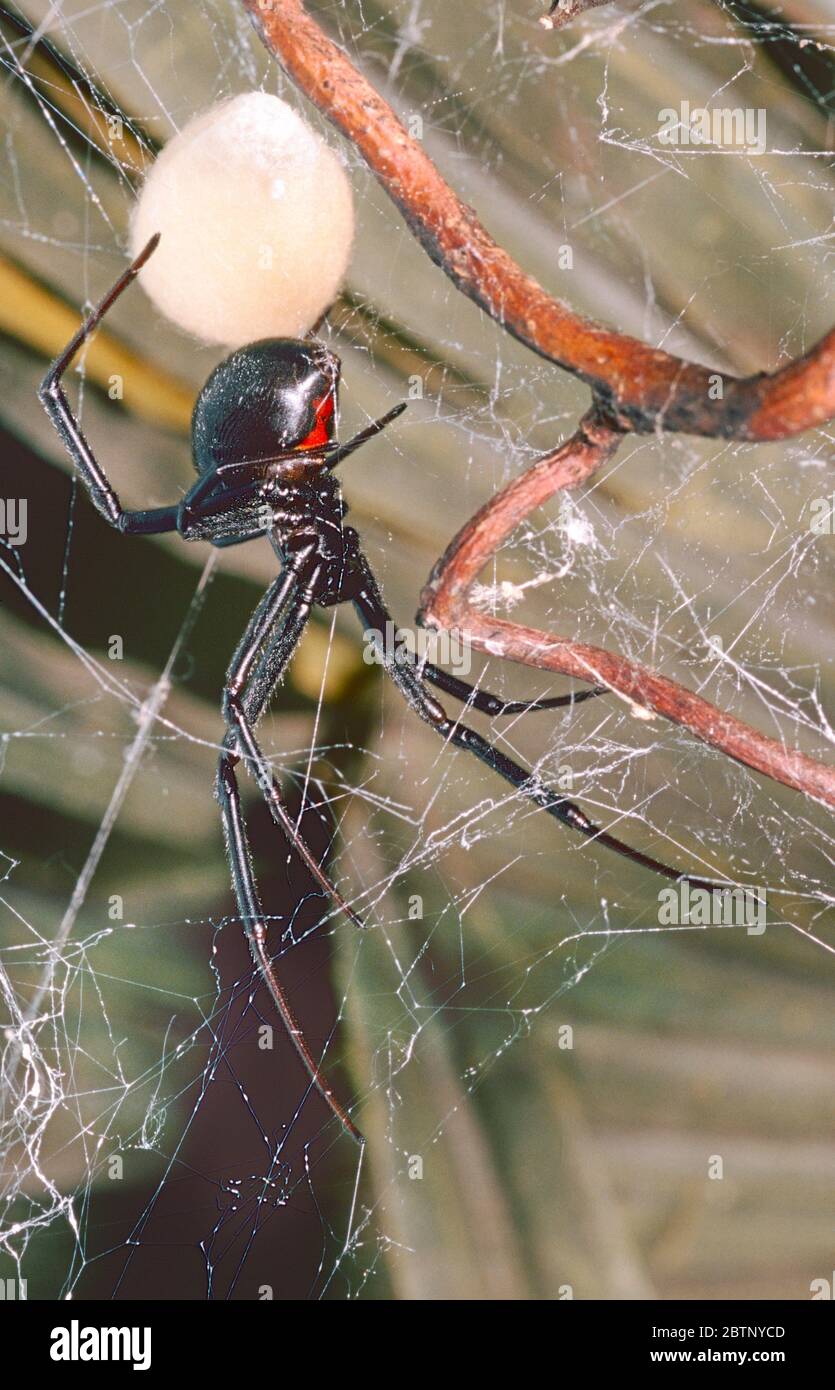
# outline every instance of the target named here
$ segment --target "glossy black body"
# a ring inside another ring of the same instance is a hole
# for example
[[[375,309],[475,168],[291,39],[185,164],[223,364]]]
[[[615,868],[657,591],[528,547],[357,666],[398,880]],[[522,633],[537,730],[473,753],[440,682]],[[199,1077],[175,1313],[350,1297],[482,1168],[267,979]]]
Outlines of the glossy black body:
[[[340,362],[324,345],[316,341],[279,338],[261,340],[232,353],[214,369],[199,394],[192,417],[192,450],[196,470],[202,474],[223,464],[264,462],[297,449],[324,448],[335,439]]]

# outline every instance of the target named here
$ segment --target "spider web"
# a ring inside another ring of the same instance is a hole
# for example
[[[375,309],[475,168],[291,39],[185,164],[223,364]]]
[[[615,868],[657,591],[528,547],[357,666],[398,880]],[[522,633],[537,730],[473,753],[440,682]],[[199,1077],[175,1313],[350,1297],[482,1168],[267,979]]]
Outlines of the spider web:
[[[260,732],[309,839],[370,929],[355,933],[291,863],[248,788],[247,811],[278,964],[315,1051],[369,1141],[363,1162],[308,1085],[252,968],[229,890],[211,778],[222,732],[218,697],[229,654],[275,564],[265,543],[207,558],[205,547],[114,538],[90,511],[34,398],[47,355],[43,302],[88,307],[122,268],[126,226],[143,169],[171,133],[215,100],[259,86],[296,100],[234,2],[65,1],[0,17],[3,82],[3,263],[27,284],[3,330],[4,498],[28,498],[28,537],[2,548],[3,704],[0,859],[1,1182],[0,1275],[26,1281],[29,1297],[809,1297],[810,1281],[831,1271],[831,1121],[832,819],[824,808],[761,778],[615,696],[560,712],[472,722],[624,840],[683,869],[754,888],[768,904],[766,929],[660,920],[659,880],[563,830],[463,754],[442,747],[368,664],[351,614],[318,617]],[[829,4],[617,4],[550,36],[537,27],[537,0],[450,7],[435,0],[334,1],[309,7],[354,56],[504,246],[571,305],[662,347],[741,375],[778,365],[806,349],[832,324],[833,11]],[[831,759],[833,525],[813,526],[832,502],[830,426],[779,446],[632,436],[599,476],[523,524],[482,577],[480,604],[551,632],[576,634],[663,672],[790,747]],[[347,289],[322,331],[344,359],[344,434],[409,395],[407,416],[344,468],[345,495],[393,614],[407,625],[433,560],[477,505],[576,425],[588,393],[502,335],[431,266],[350,147],[339,146],[354,183],[361,226]],[[135,289],[109,317],[102,367],[88,354],[73,380],[81,422],[127,505],[160,505],[189,486],[183,407],[218,357],[162,323]],[[660,142],[661,112],[682,105],[767,113],[765,149]],[[474,657],[471,677],[508,700],[564,692],[543,673]],[[124,401],[108,398],[110,374],[124,372]]]

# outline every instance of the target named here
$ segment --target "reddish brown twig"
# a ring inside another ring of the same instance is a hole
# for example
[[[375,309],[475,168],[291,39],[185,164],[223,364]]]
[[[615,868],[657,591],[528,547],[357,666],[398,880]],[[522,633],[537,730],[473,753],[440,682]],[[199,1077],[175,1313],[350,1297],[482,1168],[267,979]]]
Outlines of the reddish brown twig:
[[[700,739],[738,761],[772,778],[835,807],[835,770],[764,736],[680,685],[644,667],[601,648],[490,616],[472,606],[471,589],[481,570],[524,519],[559,491],[578,486],[615,453],[623,434],[593,409],[567,443],[545,456],[496,495],[461,529],[437,564],[421,596],[420,621],[433,628],[453,629],[476,649],[545,670],[559,672],[595,685],[606,685],[636,704],[683,726]]]
[[[835,330],[804,356],[778,372],[737,379],[682,360],[577,315],[553,297],[494,242],[471,209],[462,204],[418,142],[410,136],[394,112],[306,12],[301,0],[242,0],[264,40],[293,81],[354,144],[405,217],[412,232],[453,283],[522,343],[587,382],[607,409],[624,426],[643,433],[663,429],[752,441],[786,438],[835,416]]]
[[[777,373],[738,379],[713,373],[582,318],[550,295],[492,240],[472,210],[463,205],[391,109],[305,11],[301,0],[243,0],[266,44],[295,83],[354,144],[405,217],[412,232],[453,283],[524,344],[588,382],[596,404],[572,439],[507,487],[462,529],[434,570],[422,597],[421,619],[433,627],[458,627],[482,651],[612,688],[641,707],[668,718],[741,763],[830,805],[835,805],[835,771],[760,734],[674,682],[603,649],[491,617],[470,606],[470,589],[483,565],[525,516],[560,489],[578,485],[614,452],[624,432],[664,429],[753,441],[786,438],[835,415],[835,330],[804,356]]]
[[[549,29],[558,29],[569,23],[586,11],[612,2],[609,0],[554,0],[547,12],[539,21],[542,27]]]

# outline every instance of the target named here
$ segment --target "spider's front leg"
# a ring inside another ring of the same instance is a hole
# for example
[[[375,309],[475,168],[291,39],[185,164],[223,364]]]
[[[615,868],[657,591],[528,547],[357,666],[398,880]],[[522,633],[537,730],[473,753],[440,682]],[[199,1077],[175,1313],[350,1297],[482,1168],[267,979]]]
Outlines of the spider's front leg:
[[[108,310],[135,278],[158,244],[159,237],[155,235],[80,327],[60,356],[53,362],[39,388],[39,397],[54,427],[61,438],[96,509],[116,529],[129,534],[157,534],[175,530],[177,526],[178,506],[174,505],[138,511],[126,511],[97,460],[72,412],[61,382],[79,349],[93,333]]]
[[[315,571],[305,564],[306,555],[294,559],[260,601],[233,659],[224,696],[224,713],[229,730],[218,765],[217,788],[234,890],[255,964],[268,988],[286,1030],[312,1082],[338,1120],[357,1143],[365,1142],[325,1078],[309,1049],[275,969],[268,947],[268,926],[255,881],[235,767],[242,758],[258,784],[275,821],[322,888],[355,923],[363,925],[319,866],[285,807],[279,787],[256,740],[253,730],[298,644],[310,614],[309,583],[315,583]]]

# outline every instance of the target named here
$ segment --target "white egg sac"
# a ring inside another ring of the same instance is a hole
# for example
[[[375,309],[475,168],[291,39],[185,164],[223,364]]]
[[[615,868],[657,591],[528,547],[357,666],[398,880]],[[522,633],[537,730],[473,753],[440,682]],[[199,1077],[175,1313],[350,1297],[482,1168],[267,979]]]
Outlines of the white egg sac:
[[[266,336],[304,336],[334,300],[348,267],[354,226],[351,185],[337,157],[291,107],[275,96],[254,92],[235,97],[194,118],[164,149],[146,177],[131,223],[131,247],[135,256],[155,232],[162,233],[159,246],[140,274],[140,282],[160,310],[183,329],[210,343],[236,347]]]

